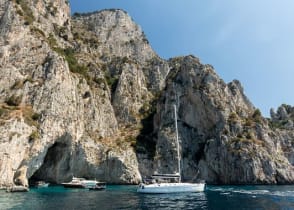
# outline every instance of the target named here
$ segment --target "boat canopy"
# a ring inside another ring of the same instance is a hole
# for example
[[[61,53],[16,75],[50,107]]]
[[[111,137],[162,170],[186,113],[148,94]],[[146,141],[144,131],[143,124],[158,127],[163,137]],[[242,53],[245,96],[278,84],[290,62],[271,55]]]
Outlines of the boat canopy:
[[[178,174],[153,174],[151,177],[155,179],[156,178],[167,179],[176,178],[180,178],[180,175]]]

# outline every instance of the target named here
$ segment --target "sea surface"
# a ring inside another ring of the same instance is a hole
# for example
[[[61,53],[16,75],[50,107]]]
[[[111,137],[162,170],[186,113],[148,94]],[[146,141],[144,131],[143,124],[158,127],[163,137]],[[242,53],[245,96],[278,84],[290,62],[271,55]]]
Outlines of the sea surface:
[[[207,186],[206,191],[202,193],[166,194],[140,194],[136,193],[136,186],[130,186],[108,185],[106,191],[90,191],[86,189],[66,189],[61,186],[51,186],[47,188],[31,188],[29,192],[25,193],[7,193],[4,191],[0,191],[0,210],[10,209],[33,210],[45,209],[64,210],[71,209],[69,210],[96,209],[102,210],[115,209],[129,209],[133,210],[140,209],[144,210],[151,209],[161,209],[165,210],[176,209],[187,210],[192,209],[227,210],[258,209],[275,210],[279,209],[288,210],[294,210],[294,185],[290,186]]]

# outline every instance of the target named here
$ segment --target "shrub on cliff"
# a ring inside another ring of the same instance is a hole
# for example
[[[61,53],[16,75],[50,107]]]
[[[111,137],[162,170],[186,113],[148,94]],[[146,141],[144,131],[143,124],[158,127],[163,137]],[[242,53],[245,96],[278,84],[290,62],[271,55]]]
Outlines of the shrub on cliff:
[[[40,138],[39,133],[35,130],[33,131],[32,131],[31,135],[29,137],[29,142],[32,142]]]
[[[22,95],[19,96],[13,95],[9,97],[5,102],[7,105],[12,106],[19,106],[20,104],[22,99]]]
[[[258,109],[256,109],[253,114],[252,117],[255,122],[260,123],[262,122],[262,115],[260,110]]]
[[[20,7],[22,11],[18,10],[17,13],[21,16],[23,16],[25,21],[25,25],[29,25],[33,23],[35,19],[35,18],[31,9],[29,6],[28,2],[25,0],[17,0],[15,1],[19,6],[20,4]]]

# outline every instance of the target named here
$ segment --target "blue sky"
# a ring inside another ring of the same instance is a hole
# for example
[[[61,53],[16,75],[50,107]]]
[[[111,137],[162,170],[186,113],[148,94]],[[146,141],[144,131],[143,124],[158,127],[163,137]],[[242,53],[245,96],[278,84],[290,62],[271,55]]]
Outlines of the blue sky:
[[[283,103],[294,105],[294,71],[293,67],[294,55],[294,0],[248,0],[244,1],[228,0],[207,0],[203,1],[191,0],[108,0],[101,1],[87,0],[70,0],[72,12],[89,12],[109,8],[121,8],[128,12],[137,23],[141,26],[154,50],[162,57],[167,59],[175,56],[192,54],[200,58],[201,62],[213,65],[217,73],[227,82],[236,79],[240,80],[245,90],[246,94],[255,106],[261,110],[265,116],[269,116],[270,107],[276,108]]]

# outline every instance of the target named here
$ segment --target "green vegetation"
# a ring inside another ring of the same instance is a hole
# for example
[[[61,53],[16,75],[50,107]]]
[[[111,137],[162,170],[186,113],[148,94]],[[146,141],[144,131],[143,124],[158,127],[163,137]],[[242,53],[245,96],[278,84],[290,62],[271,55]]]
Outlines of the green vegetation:
[[[21,16],[23,16],[25,21],[25,25],[29,25],[33,23],[35,20],[35,18],[31,9],[29,6],[29,2],[26,0],[15,0],[15,2],[19,5],[20,5],[22,11],[18,10],[17,9],[17,13]]]
[[[126,63],[135,65],[137,64],[136,61],[132,60],[126,56],[122,57],[116,57],[112,59],[111,60],[109,63],[106,63],[101,66],[101,69],[104,73],[105,80],[107,84],[111,90],[112,93],[114,93],[116,89],[117,85],[119,81],[119,78],[124,67]],[[128,81],[130,86],[134,85],[133,81]]]
[[[96,13],[98,12],[93,12],[81,13],[75,12],[73,15],[73,17],[78,17],[89,16]],[[116,11],[116,9],[104,9],[108,11],[108,10],[110,11],[114,10],[112,11]],[[99,11],[101,12],[104,10]]]
[[[252,117],[253,120],[257,123],[261,123],[262,121],[262,115],[259,109],[256,109],[253,114]]]
[[[263,122],[263,118],[261,113],[259,109],[256,109],[252,115],[247,117],[243,122],[243,125],[248,128],[252,128],[257,124],[255,123],[259,123],[259,124]]]
[[[7,110],[2,108],[1,106],[0,109],[0,118],[2,118],[7,112]]]
[[[22,88],[24,84],[25,83],[21,80],[16,80],[14,84],[11,86],[11,90],[17,90]]]
[[[282,108],[285,109],[286,113],[287,113],[287,117],[281,117],[281,116],[278,112],[278,118],[276,119],[272,119],[268,118],[267,120],[271,129],[275,130],[276,129],[288,129],[292,126],[289,127],[288,125],[291,125],[294,120],[294,107],[291,106],[286,104],[282,104],[280,108],[278,109]]]
[[[70,71],[74,73],[77,73],[81,75],[86,79],[89,84],[90,82],[90,77],[88,73],[88,67],[84,65],[78,63],[78,62],[75,56],[75,52],[74,49],[70,48],[68,48],[64,49],[59,47],[57,41],[52,33],[51,33],[47,39],[47,41],[51,48],[61,56],[63,56],[67,62],[69,66]]]
[[[233,146],[237,144],[255,144],[255,145],[264,147],[265,146],[265,142],[261,140],[254,138],[253,134],[252,133],[248,133],[245,135],[249,135],[245,137],[247,138],[241,137],[237,137],[230,139],[229,143],[232,147]],[[248,138],[251,137],[253,138]]]
[[[245,120],[245,124],[243,124],[247,127],[253,127],[255,124],[252,118],[246,118]]]
[[[10,97],[10,100],[12,101],[7,101],[6,104],[0,104],[0,119],[3,120],[7,120],[13,118],[21,119],[22,118],[24,119],[25,123],[31,126],[34,126],[38,128],[39,124],[38,125],[38,120],[39,120],[41,115],[37,113],[35,113],[32,107],[33,106],[20,106],[15,104],[18,104],[14,101],[15,99],[15,97]]]
[[[67,48],[65,49],[61,49],[61,53],[65,58],[69,65],[70,71],[74,73],[78,73],[84,76],[86,78],[90,77],[88,75],[88,68],[86,66],[79,64],[75,56],[74,50],[71,48]]]
[[[285,126],[288,122],[288,120],[275,121],[269,120],[269,124],[270,128],[274,130],[275,129],[285,129]]]
[[[55,39],[54,35],[50,33],[48,39],[47,37],[47,41],[49,45],[52,49],[56,51],[58,48],[57,40]]]
[[[107,83],[110,88],[112,93],[114,93],[116,89],[119,79],[117,75],[116,76],[112,76],[108,71],[106,72],[105,73],[105,79]]]
[[[33,113],[31,117],[33,119],[31,120],[38,121],[40,119],[41,115],[38,113]]]
[[[130,143],[131,146],[136,149],[136,141],[137,143],[136,137],[132,136],[129,136],[126,138],[126,142]]]
[[[84,36],[83,41],[83,42],[88,44],[91,46],[89,47],[95,48],[99,48],[97,47],[101,44],[100,43],[96,37],[92,37],[86,38]]]
[[[73,15],[73,17],[81,17],[83,15],[81,13],[75,12]]]
[[[5,103],[10,106],[19,106],[21,102],[22,98],[22,95],[16,96],[18,95],[13,94],[13,95],[9,97],[9,98],[5,100]]]
[[[23,106],[25,107],[21,107],[21,111],[25,121],[25,123],[31,126],[39,127],[38,120],[40,119],[41,115],[39,114],[34,112],[33,108],[30,106]]]
[[[40,29],[34,26],[33,25],[30,29],[32,33],[33,33],[42,37],[45,37],[45,33]]]
[[[229,116],[228,121],[230,123],[237,123],[239,118],[238,119],[238,115],[234,112],[231,112]]]
[[[78,24],[80,23],[73,22],[74,27],[72,27],[72,33],[74,37],[74,41],[75,40],[91,47],[97,49],[101,44],[101,43],[97,37],[97,36],[94,31],[93,31],[95,27],[94,25],[90,23],[86,25]],[[78,13],[73,15],[76,17],[80,16],[79,15]]]
[[[154,100],[149,101],[145,101],[141,108],[140,108],[139,112],[141,116],[141,118],[145,119],[149,117],[150,115],[155,114],[156,110],[156,103],[158,99],[159,98],[155,98]]]
[[[249,139],[254,139],[254,134],[251,132],[247,132],[246,134],[246,138]]]
[[[105,84],[105,79],[100,77],[96,77],[92,80],[99,85],[104,84]]]
[[[87,66],[83,65],[78,63],[75,57],[74,58],[72,54],[65,54],[65,58],[69,65],[69,68],[71,72],[80,74],[81,75],[85,78],[88,84],[90,85],[91,81],[90,77],[88,73],[88,69]]]
[[[40,138],[38,131],[34,130],[34,132],[33,130],[29,137],[29,142],[32,142]]]

